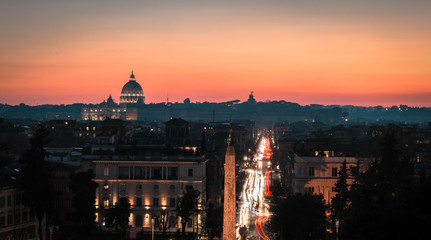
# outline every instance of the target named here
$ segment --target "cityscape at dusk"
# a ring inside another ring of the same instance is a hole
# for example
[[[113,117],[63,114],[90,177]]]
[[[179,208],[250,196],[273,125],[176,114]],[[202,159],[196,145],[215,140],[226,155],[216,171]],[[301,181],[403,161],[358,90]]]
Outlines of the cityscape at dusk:
[[[421,0],[162,0],[0,0],[0,240],[319,240],[428,239],[431,235],[431,64],[431,0]]]
[[[111,94],[117,103],[121,87],[128,79],[128,74],[132,69],[143,87],[147,102],[165,102],[168,96],[171,102],[182,102],[186,97],[194,101],[222,102],[237,99],[246,100],[249,91],[255,91],[257,101],[283,100],[305,104],[327,104],[373,106],[388,106],[404,104],[411,106],[431,106],[431,31],[429,26],[431,2],[423,0],[344,1],[338,0],[316,1],[188,1],[37,1],[5,1],[1,2],[0,15],[1,42],[0,83],[0,102],[15,105],[21,103],[32,105],[49,104],[98,103]]]

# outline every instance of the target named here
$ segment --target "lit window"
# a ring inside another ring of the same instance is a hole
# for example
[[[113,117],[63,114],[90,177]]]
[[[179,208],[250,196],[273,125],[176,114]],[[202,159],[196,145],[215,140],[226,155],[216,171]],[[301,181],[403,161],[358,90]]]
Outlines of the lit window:
[[[107,208],[109,207],[109,199],[105,199],[103,203],[104,207]]]
[[[105,177],[109,176],[109,167],[105,167],[104,170],[104,175]]]

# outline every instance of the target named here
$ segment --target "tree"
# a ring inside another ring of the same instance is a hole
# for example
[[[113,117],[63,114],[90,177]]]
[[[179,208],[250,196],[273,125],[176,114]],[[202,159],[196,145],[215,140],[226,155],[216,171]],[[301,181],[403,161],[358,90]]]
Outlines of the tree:
[[[338,220],[341,226],[344,220],[345,212],[349,202],[349,191],[347,181],[349,175],[346,164],[346,160],[344,160],[342,164],[341,168],[338,173],[339,177],[335,184],[335,189],[336,195],[332,198],[331,207],[331,218],[332,222],[331,226],[334,231],[332,232],[336,232],[334,223]]]
[[[49,133],[43,125],[39,125],[30,140],[30,149],[25,152],[21,158],[23,179],[24,201],[31,211],[35,215],[39,222],[39,234],[41,240],[42,240],[42,221],[51,214],[52,206],[53,196],[49,181],[50,175],[50,166],[48,162],[44,160],[48,153],[43,149],[49,141],[48,137]]]
[[[353,184],[350,191],[350,203],[346,210],[345,220],[341,230],[343,234],[340,238],[353,239],[397,239],[407,235],[409,239],[419,239],[423,236],[431,234],[431,230],[427,226],[430,222],[431,213],[427,198],[430,191],[429,185],[421,185],[419,178],[415,176],[414,165],[408,155],[403,154],[402,150],[402,146],[398,144],[399,130],[391,127],[385,136],[380,155],[375,161],[371,163],[366,171],[359,174],[355,184]]]
[[[284,240],[285,239],[293,240],[300,239],[323,239],[325,238],[327,222],[326,211],[327,208],[322,195],[300,194],[296,194],[280,201],[279,205],[275,207],[271,221],[271,225],[274,231],[279,233],[280,239]]]
[[[121,239],[125,239],[126,230],[130,226],[128,225],[129,221],[129,217],[131,212],[131,206],[129,201],[128,198],[123,197],[121,198],[120,198],[118,203],[116,203],[114,207],[109,209],[108,212],[108,220],[107,218],[108,223],[111,227],[115,227],[116,229],[119,227],[121,231]]]
[[[191,215],[191,214],[197,210],[197,206],[199,201],[200,192],[199,190],[195,190],[192,185],[188,185],[185,187],[185,191],[183,191],[183,195],[178,201],[178,205],[177,210],[178,214],[181,218],[182,232],[183,237],[185,234],[185,229]]]
[[[165,238],[166,234],[166,230],[170,227],[169,222],[168,215],[169,217],[169,212],[166,210],[162,210],[161,212],[159,228],[163,231],[163,235]]]
[[[210,239],[211,240],[215,237],[219,238],[222,236],[223,228],[223,208],[221,207],[216,207],[211,203],[209,203],[206,213],[205,224],[205,228],[207,232],[209,240]]]
[[[95,194],[98,184],[93,181],[94,174],[86,172],[82,172],[72,175],[71,179],[70,188],[74,194],[73,203],[74,210],[73,217],[74,222],[77,229],[77,234],[80,239],[86,239],[90,238],[95,228]]]

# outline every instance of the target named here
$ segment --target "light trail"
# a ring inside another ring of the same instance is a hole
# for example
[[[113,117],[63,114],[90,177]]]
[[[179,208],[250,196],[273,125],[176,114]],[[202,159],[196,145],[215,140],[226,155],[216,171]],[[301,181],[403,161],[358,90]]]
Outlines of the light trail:
[[[237,230],[237,238],[240,238],[239,230],[241,227],[254,228],[251,224],[254,219],[254,225],[258,238],[264,240],[271,240],[264,232],[265,221],[267,220],[269,215],[268,210],[268,204],[265,203],[266,190],[269,190],[268,175],[268,170],[264,175],[263,173],[268,164],[262,164],[263,161],[269,161],[272,157],[272,152],[270,140],[267,138],[262,138],[259,143],[255,156],[249,161],[252,161],[256,167],[256,169],[246,169],[247,175],[241,194],[241,200],[239,222]]]

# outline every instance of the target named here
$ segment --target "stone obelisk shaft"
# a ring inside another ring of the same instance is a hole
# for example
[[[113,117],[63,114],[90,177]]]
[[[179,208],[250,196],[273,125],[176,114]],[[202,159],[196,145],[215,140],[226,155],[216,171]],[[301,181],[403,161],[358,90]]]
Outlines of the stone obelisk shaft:
[[[231,143],[231,135],[229,135],[228,144],[225,157],[225,163],[224,168],[225,172],[224,195],[224,204],[223,227],[223,240],[236,240],[236,195],[235,186],[236,182],[235,175],[235,152],[234,148]]]

